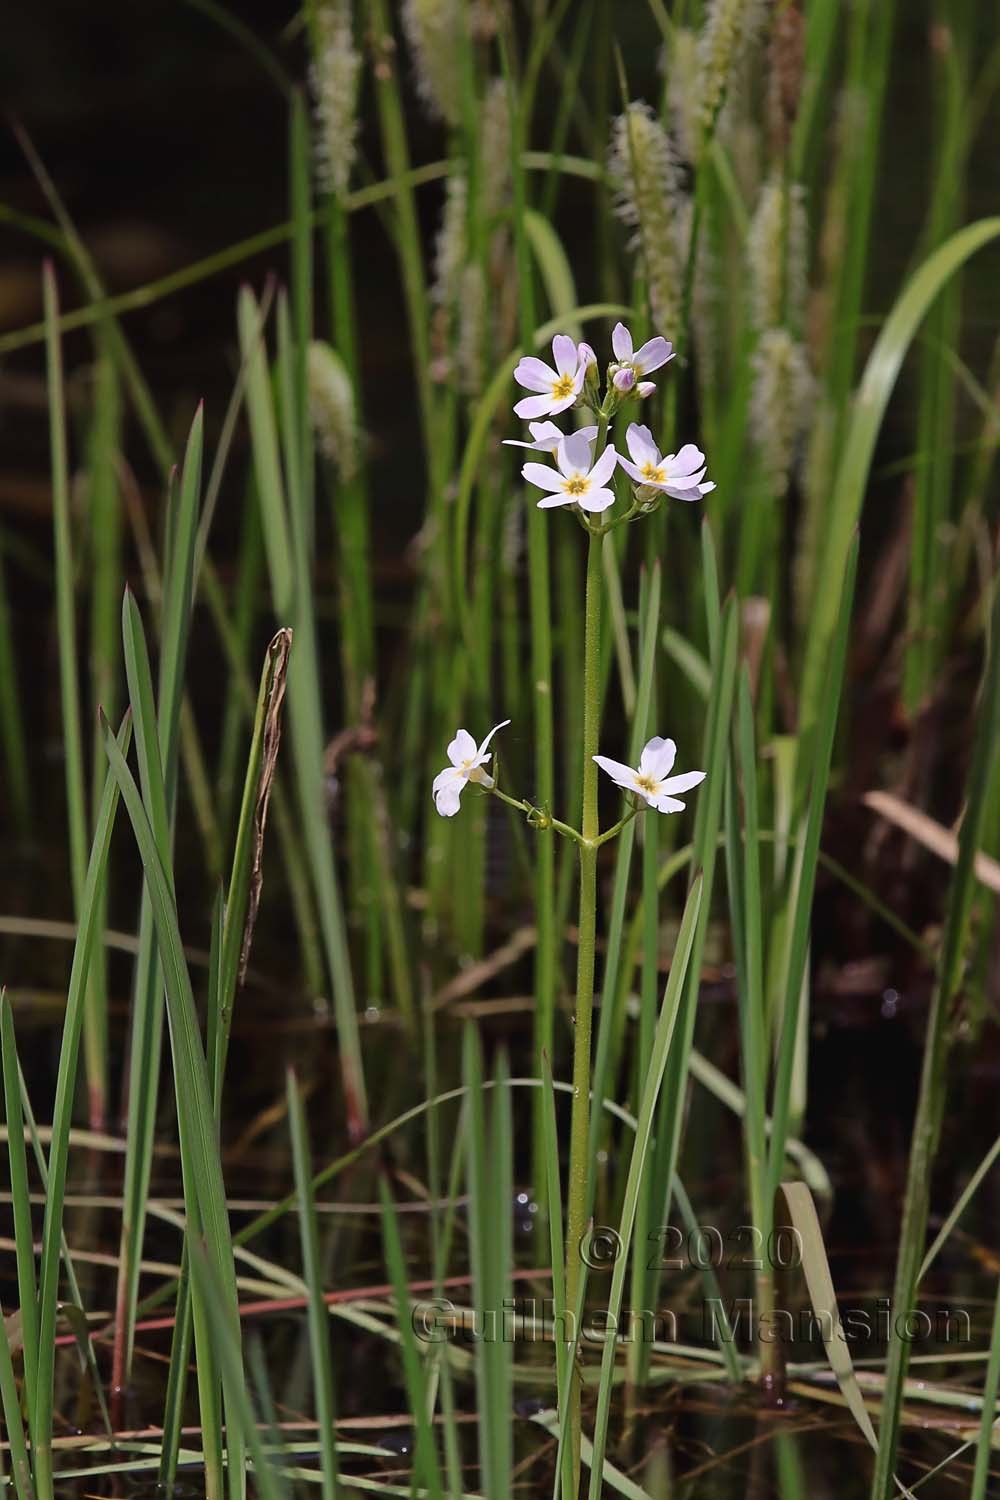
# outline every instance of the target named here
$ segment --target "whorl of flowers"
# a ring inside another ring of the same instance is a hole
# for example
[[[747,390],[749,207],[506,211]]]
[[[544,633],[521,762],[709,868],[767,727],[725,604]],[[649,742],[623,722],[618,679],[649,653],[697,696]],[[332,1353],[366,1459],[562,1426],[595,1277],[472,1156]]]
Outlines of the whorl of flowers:
[[[329,345],[321,341],[312,341],[307,350],[307,375],[310,417],[321,452],[336,468],[341,480],[348,481],[357,470],[359,442],[353,388],[342,361]]]
[[[661,70],[666,78],[668,99],[674,134],[683,158],[692,163],[698,154],[700,127],[699,123],[698,70],[698,36],[691,28],[678,27],[674,30],[668,49],[665,45],[661,52]]]
[[[469,22],[470,34],[475,41],[486,43],[494,41],[497,36],[511,26],[511,12],[508,0],[472,0],[469,10]]]
[[[819,394],[809,415],[809,430],[801,467],[801,485],[804,503],[799,523],[799,544],[795,550],[792,577],[794,609],[797,622],[804,629],[814,607],[816,582],[814,559],[821,553],[820,541],[826,519],[830,476],[836,457],[837,420],[831,401]]]
[[[466,236],[468,203],[467,180],[463,174],[456,172],[448,176],[440,226],[436,237],[434,260],[434,278],[431,290],[432,301],[439,306],[450,306],[457,300],[462,268],[466,258],[467,240]]]
[[[786,492],[790,474],[795,463],[813,395],[813,381],[805,349],[785,327],[774,327],[761,334],[753,359],[754,385],[752,401],[753,429],[764,472],[772,493],[780,498]]]
[[[489,83],[485,91],[480,110],[481,138],[480,159],[481,163],[483,207],[488,218],[496,217],[509,203],[511,180],[511,126],[507,85],[503,78],[496,78]]]
[[[464,394],[474,396],[480,394],[482,387],[483,347],[486,307],[485,286],[481,266],[473,262],[466,265],[461,272],[457,302],[458,320],[457,359],[460,386]]]
[[[316,151],[318,177],[323,190],[339,194],[346,191],[356,154],[357,116],[356,102],[361,59],[353,38],[350,0],[326,0],[317,8],[317,55],[310,72],[317,124]]]
[[[696,96],[698,100],[698,132],[702,142],[710,138],[727,95],[744,45],[755,35],[760,23],[762,8],[760,0],[711,0],[698,42],[698,68]]]
[[[751,306],[755,325],[762,330],[784,322],[797,329],[804,319],[807,290],[808,230],[804,189],[798,184],[787,185],[776,173],[762,187],[749,232],[747,252],[751,291]]]
[[[608,171],[616,188],[616,211],[623,222],[636,229],[629,246],[642,256],[654,321],[660,326],[675,326],[679,321],[683,277],[678,232],[682,203],[675,158],[668,136],[650,106],[635,101],[613,122]]]
[[[773,150],[777,156],[787,150],[801,103],[805,72],[805,17],[802,10],[792,1],[777,8],[769,43],[768,118]]]
[[[461,108],[461,30],[463,22],[462,0],[405,0],[402,12],[403,25],[413,58],[418,90],[429,111],[452,125],[459,123]]]

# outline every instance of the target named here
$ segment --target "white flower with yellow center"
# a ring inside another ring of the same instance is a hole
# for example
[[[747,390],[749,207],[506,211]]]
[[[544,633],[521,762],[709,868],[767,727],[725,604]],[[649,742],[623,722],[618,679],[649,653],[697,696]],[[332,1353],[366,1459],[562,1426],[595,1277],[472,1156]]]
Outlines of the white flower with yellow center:
[[[574,340],[565,334],[557,334],[552,341],[554,370],[537,357],[527,356],[521,359],[514,371],[514,378],[522,386],[531,391],[541,393],[521,399],[514,407],[515,414],[525,420],[554,415],[574,405],[583,387],[587,369],[586,357],[581,358],[578,346]]]
[[[554,422],[528,422],[529,430],[532,436],[532,442],[508,439],[503,440],[504,444],[554,454],[563,438],[564,434]],[[579,434],[592,441],[598,432],[595,424],[578,429]]]
[[[453,817],[459,810],[461,793],[467,783],[474,782],[490,790],[495,784],[495,779],[483,768],[493,755],[486,749],[495,733],[512,721],[506,720],[495,726],[478,747],[468,730],[459,729],[446,750],[450,764],[435,777],[432,787],[432,792],[437,812],[444,817]]]
[[[521,470],[523,478],[537,487],[550,492],[538,504],[539,509],[575,504],[590,512],[601,512],[614,503],[614,491],[606,486],[618,461],[618,455],[613,445],[608,445],[592,465],[591,440],[585,428],[562,439],[556,450],[556,470],[535,462],[526,463]]]
[[[678,795],[695,787],[705,779],[706,772],[692,771],[671,777],[670,773],[676,757],[676,745],[672,739],[664,739],[658,736],[649,740],[642,751],[638,768],[634,768],[597,754],[592,758],[619,786],[642,797],[651,807],[662,813],[672,813],[685,810],[685,803],[679,800]]]
[[[626,441],[632,461],[619,457],[621,466],[637,484],[660,490],[682,501],[695,501],[716,488],[713,482],[705,482],[705,456],[694,444],[685,444],[677,454],[661,455],[648,427],[632,423],[627,430]]]
[[[674,357],[673,345],[661,336],[656,336],[644,343],[638,350],[634,350],[631,332],[619,321],[612,332],[612,345],[616,361],[610,366],[613,382],[619,390],[629,391],[638,383],[650,385],[644,378],[653,371],[661,367]]]

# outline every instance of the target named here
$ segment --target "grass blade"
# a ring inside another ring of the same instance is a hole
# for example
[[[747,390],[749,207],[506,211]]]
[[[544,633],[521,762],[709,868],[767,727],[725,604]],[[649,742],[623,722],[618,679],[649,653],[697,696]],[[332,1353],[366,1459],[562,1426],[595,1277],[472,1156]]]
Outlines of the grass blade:
[[[818,576],[833,578],[844,576],[855,529],[858,523],[878,433],[902,363],[923,318],[945,283],[975,252],[1000,235],[1000,217],[980,220],[953,235],[923,263],[904,288],[872,349],[853,405],[830,500],[829,525]],[[838,601],[833,589],[819,588],[814,592],[806,645],[801,696],[801,732],[806,733],[817,723],[825,697],[827,661],[836,629]]]
[[[24,1376],[29,1427],[32,1423],[37,1382],[38,1310],[34,1240],[21,1099],[20,1071],[16,1046],[11,1005],[5,990],[0,989],[0,1055],[2,1062],[4,1106],[8,1135],[9,1166],[16,1252],[19,1305],[22,1329]]]
[[[614,1265],[608,1303],[608,1334],[602,1357],[597,1409],[594,1425],[589,1500],[600,1500],[617,1342],[616,1333],[621,1306],[639,1195],[641,1190],[658,1098],[666,1067],[694,945],[703,892],[703,876],[699,873],[690,889],[680,927],[643,1086],[641,1103],[630,1161],[619,1230],[618,1255]]]
[[[38,1359],[34,1401],[33,1447],[35,1484],[38,1500],[51,1500],[53,1493],[52,1452],[53,1389],[64,1200],[83,1010],[92,953],[97,936],[97,920],[106,878],[109,847],[119,795],[116,779],[108,774],[95,824],[95,832],[79,911],[78,930],[67,995],[53,1115],[39,1277]],[[127,749],[131,734],[131,718],[127,716],[116,740],[107,732],[119,755]]]
[[[951,1007],[962,982],[963,964],[976,885],[975,863],[1000,737],[1000,588],[995,587],[987,660],[967,786],[965,812],[959,836],[959,856],[949,891],[940,959],[925,1036],[923,1064],[914,1125],[893,1297],[893,1312],[876,1469],[872,1489],[873,1500],[889,1500],[898,1442],[904,1384],[911,1350],[901,1331],[914,1305],[921,1267],[928,1214],[932,1167],[936,1153],[945,1098]]]
[[[305,1114],[300,1090],[293,1070],[289,1069],[286,1076],[288,1110],[296,1191],[298,1201],[304,1277],[309,1293],[308,1315],[315,1405],[322,1465],[322,1492],[325,1500],[334,1500],[338,1490],[338,1466],[336,1446],[334,1380],[331,1352],[330,1318],[324,1299],[317,1217],[312,1184],[313,1175]]]
[[[125,803],[139,848],[153,911],[166,992],[189,1235],[196,1236],[200,1232],[216,1278],[225,1292],[225,1315],[239,1348],[239,1318],[231,1240],[207,1066],[179,932],[171,878],[161,858],[147,811],[121,751],[105,725],[104,742],[114,778]],[[207,1392],[213,1367],[212,1341],[208,1336],[208,1314],[196,1297],[194,1312],[200,1388]],[[228,1461],[231,1480],[238,1490],[246,1483],[241,1430],[231,1422],[228,1429]],[[243,1395],[242,1378],[237,1392],[224,1376],[227,1411]],[[209,1416],[203,1401],[202,1422]]]
[[[433,1427],[430,1421],[425,1374],[411,1319],[406,1270],[398,1222],[388,1185],[383,1177],[379,1183],[379,1196],[382,1209],[382,1229],[385,1258],[397,1306],[397,1319],[408,1399],[415,1426],[416,1442],[414,1477],[416,1483],[424,1485],[430,1500],[444,1500]]]

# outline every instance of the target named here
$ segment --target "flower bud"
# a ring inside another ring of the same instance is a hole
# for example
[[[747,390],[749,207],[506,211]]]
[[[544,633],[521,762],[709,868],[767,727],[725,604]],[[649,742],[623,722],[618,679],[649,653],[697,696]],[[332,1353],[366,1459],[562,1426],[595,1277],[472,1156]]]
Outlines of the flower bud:
[[[613,383],[618,392],[629,393],[635,385],[635,371],[629,366],[622,366],[613,374]]]
[[[596,353],[588,343],[581,341],[578,345],[578,361],[585,365],[584,393],[589,403],[596,406],[598,402],[599,392],[599,371]]]
[[[640,399],[646,399],[652,395],[656,389],[655,383],[651,381],[640,381],[636,387],[636,393]]]

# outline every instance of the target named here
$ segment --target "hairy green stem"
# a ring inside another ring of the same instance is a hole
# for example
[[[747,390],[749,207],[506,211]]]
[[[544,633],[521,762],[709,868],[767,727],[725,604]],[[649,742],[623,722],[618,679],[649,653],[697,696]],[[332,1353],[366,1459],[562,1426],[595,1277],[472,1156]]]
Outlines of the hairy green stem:
[[[601,606],[603,537],[592,533],[588,546],[585,610],[584,665],[583,782],[580,859],[579,929],[566,1245],[566,1306],[576,1309],[581,1267],[580,1248],[584,1234],[587,1209],[592,1014],[593,1010],[596,936],[597,856],[599,833],[597,765],[592,758],[597,750],[601,700],[600,687]],[[575,1476],[579,1474],[579,1454],[581,1430],[581,1383],[576,1373],[570,1391],[569,1432]],[[600,454],[607,427],[607,419],[601,419],[595,451]]]

